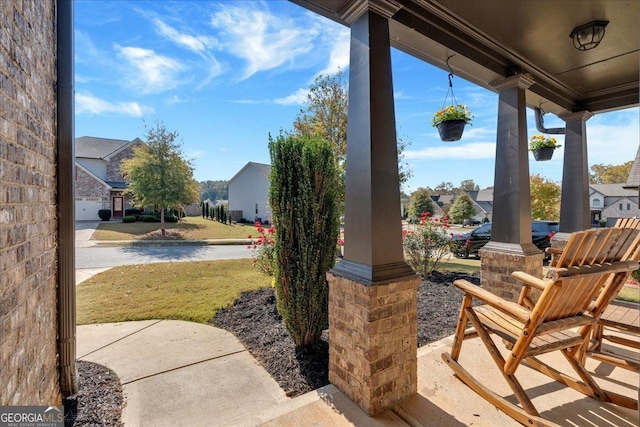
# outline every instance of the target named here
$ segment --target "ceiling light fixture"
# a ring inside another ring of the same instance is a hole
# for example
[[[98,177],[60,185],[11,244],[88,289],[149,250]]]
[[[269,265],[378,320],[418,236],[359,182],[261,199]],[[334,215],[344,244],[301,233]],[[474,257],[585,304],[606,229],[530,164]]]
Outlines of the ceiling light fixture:
[[[605,36],[605,28],[610,21],[594,21],[574,28],[569,36],[573,41],[573,46],[577,49],[583,51],[589,50],[597,47]]]

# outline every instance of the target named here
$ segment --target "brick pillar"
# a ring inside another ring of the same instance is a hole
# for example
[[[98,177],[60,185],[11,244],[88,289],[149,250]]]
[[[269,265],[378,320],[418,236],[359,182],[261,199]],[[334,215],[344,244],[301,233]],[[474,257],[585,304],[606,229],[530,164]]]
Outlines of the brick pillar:
[[[329,380],[370,415],[374,415],[394,405],[417,392],[417,302],[416,289],[419,282],[418,275],[391,283],[369,286],[328,272],[329,287],[329,325],[330,345]]]
[[[486,246],[478,252],[481,258],[481,283],[483,288],[505,299],[517,302],[522,285],[517,283],[511,276],[511,273],[515,271],[523,271],[528,273],[537,277],[542,277],[542,261],[545,255],[541,252],[532,254],[518,253],[511,253],[499,250],[485,249]],[[535,292],[531,294],[535,296]]]

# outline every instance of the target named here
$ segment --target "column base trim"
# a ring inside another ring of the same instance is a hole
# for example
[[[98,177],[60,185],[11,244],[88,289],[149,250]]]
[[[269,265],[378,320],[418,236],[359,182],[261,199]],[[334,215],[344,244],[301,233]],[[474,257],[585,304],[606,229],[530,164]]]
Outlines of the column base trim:
[[[416,276],[416,274],[411,267],[404,262],[399,262],[381,265],[372,266],[345,259],[342,259],[334,268],[330,270],[330,274],[348,279],[366,286],[375,286],[404,280]]]

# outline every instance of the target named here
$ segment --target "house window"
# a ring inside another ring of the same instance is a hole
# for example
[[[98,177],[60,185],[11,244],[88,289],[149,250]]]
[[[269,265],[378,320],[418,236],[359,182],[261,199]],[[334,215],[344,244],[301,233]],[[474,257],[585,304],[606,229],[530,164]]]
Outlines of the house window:
[[[255,214],[258,215],[259,211],[259,206],[256,202],[255,207]]]
[[[627,210],[631,210],[631,206],[630,203],[627,203]]]
[[[592,205],[595,207],[599,207],[600,205],[600,201],[601,203],[600,199],[596,198],[594,199],[593,200]]]
[[[619,210],[622,211],[623,209],[623,205],[621,202],[619,205]]]

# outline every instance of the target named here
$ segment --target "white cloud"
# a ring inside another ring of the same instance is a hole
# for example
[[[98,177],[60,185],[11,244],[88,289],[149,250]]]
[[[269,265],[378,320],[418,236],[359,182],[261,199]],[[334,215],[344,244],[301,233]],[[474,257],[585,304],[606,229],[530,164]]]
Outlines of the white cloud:
[[[174,105],[176,104],[188,102],[188,101],[189,100],[180,98],[179,96],[174,94],[165,100],[165,103],[168,105]]]
[[[276,16],[270,13],[264,3],[255,3],[245,2],[240,6],[225,4],[221,4],[211,20],[211,25],[219,31],[220,46],[232,54],[245,60],[247,64],[245,69],[239,74],[239,80],[247,79],[257,72],[274,69],[285,64],[293,65],[294,60],[299,56],[311,52],[313,48],[313,40],[318,33],[315,29],[302,27],[290,18]]]
[[[124,60],[133,68],[126,79],[127,85],[138,89],[143,93],[157,93],[172,89],[179,85],[179,74],[187,68],[183,64],[171,58],[156,54],[153,50],[135,47],[123,47],[115,44],[115,49]]]
[[[273,102],[280,105],[302,105],[308,100],[308,96],[310,92],[309,89],[300,88],[294,93],[283,98],[276,98]]]
[[[141,117],[147,114],[152,114],[155,110],[151,107],[141,105],[136,102],[124,102],[112,103],[98,98],[88,93],[75,93],[76,114],[99,115],[111,114],[137,117]]]
[[[203,87],[213,79],[223,73],[223,67],[211,51],[219,47],[219,43],[215,37],[200,35],[192,35],[181,32],[163,22],[160,18],[156,17],[150,18],[158,33],[177,45],[190,51],[201,57],[204,61],[203,65],[208,75],[200,82],[199,87]]]
[[[164,36],[178,45],[188,49],[196,53],[201,53],[216,47],[218,46],[218,42],[214,37],[204,36],[195,36],[183,33],[181,33],[172,27],[164,23],[163,21],[156,17],[157,18],[151,18],[159,34]]]
[[[347,28],[337,24],[328,24],[326,19],[322,19],[320,31],[323,33],[320,37],[324,40],[330,40],[329,51],[329,61],[326,67],[315,75],[327,74],[331,75],[335,74],[340,70],[344,70],[349,66],[350,60],[350,32]]]
[[[410,99],[413,97],[408,95],[407,95],[401,91],[394,92],[394,96],[393,94],[395,100],[406,99]]]
[[[495,158],[496,144],[491,142],[482,142],[478,143],[471,143],[462,145],[448,146],[428,147],[417,150],[405,150],[405,158],[409,160],[432,159],[444,159],[448,160],[457,159],[486,159]]]
[[[207,151],[203,150],[186,150],[185,154],[188,159],[196,159],[202,157],[207,154]]]

